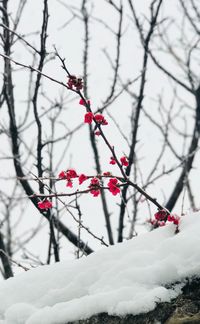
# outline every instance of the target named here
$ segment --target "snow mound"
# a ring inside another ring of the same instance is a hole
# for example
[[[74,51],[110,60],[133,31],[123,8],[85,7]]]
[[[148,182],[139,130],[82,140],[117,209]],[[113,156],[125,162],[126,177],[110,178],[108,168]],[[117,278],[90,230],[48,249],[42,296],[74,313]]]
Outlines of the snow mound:
[[[181,284],[168,285],[172,283],[183,281],[185,277],[199,276],[200,272],[200,213],[195,213],[189,216],[181,217],[180,232],[175,236],[175,226],[171,224],[117,245],[103,249],[87,257],[78,260],[63,262],[48,266],[42,266],[19,275],[6,281],[0,282],[0,324],[64,324],[70,321],[88,318],[95,314],[103,312],[116,315],[137,314],[154,309],[157,303],[169,301],[181,293]]]

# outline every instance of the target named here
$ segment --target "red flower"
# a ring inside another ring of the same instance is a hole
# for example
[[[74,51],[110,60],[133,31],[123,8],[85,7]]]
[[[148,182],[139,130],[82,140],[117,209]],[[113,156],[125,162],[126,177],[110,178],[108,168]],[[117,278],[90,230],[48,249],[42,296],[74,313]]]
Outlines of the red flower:
[[[99,179],[94,177],[94,178],[91,179],[90,186],[99,186],[100,185],[99,180]]]
[[[126,168],[129,164],[129,163],[126,156],[121,157],[120,160],[123,167],[124,165]]]
[[[81,98],[79,101],[79,104],[84,106],[89,105],[90,107],[90,100],[85,100]]]
[[[120,188],[116,185],[118,184],[118,180],[115,178],[111,178],[108,183],[109,191],[114,195],[118,195],[116,194],[120,193]]]
[[[73,186],[73,184],[71,180],[68,180],[66,184],[66,186],[72,188]]]
[[[75,178],[79,177],[78,176],[75,170],[73,169],[69,169],[66,171],[61,171],[59,175],[59,178],[62,179],[66,179],[67,181],[66,186],[68,187],[72,187],[73,185],[72,181],[70,180],[74,178]]]
[[[176,225],[179,225],[180,221],[181,220],[177,218],[172,222]]]
[[[92,178],[89,186],[90,190],[90,193],[94,196],[92,197],[97,197],[100,193],[99,187],[100,185],[99,179],[98,179],[94,177],[95,178]]]
[[[43,202],[41,201],[42,202],[38,202],[38,204],[37,204],[39,209],[45,209],[45,206]]]
[[[66,172],[65,171],[61,171],[58,176],[60,180],[61,179],[66,179]]]
[[[70,169],[68,170],[67,171],[67,179],[69,178],[72,179],[70,178],[74,178],[78,177],[78,176],[75,170],[74,169]]]
[[[97,189],[91,189],[90,192],[93,196],[94,197],[98,197],[100,193],[100,190],[99,189],[95,190]]]
[[[168,215],[167,221],[168,219],[169,222],[173,222],[175,218],[174,217],[173,215]]]
[[[111,186],[109,189],[109,190],[115,197],[119,192],[120,194],[120,189],[119,188],[115,186]]]
[[[70,75],[68,78],[67,86],[71,89],[74,89],[74,87],[76,91],[78,91],[82,89],[83,87],[83,82],[82,78],[74,76],[75,75]]]
[[[83,174],[82,173],[79,177],[79,185],[80,185],[89,178],[85,175]]]
[[[50,200],[45,199],[45,200],[38,202],[38,204],[37,204],[39,209],[44,210],[46,210],[52,208],[52,202],[48,201]]]
[[[61,171],[59,175],[57,176],[61,179],[65,179],[70,180],[71,178],[75,178],[78,177],[78,176],[75,170],[74,169],[70,169],[66,171]]]
[[[109,163],[112,165],[115,165],[116,163],[116,161],[114,157],[112,157],[111,156],[110,161]]]
[[[66,186],[72,188],[73,186],[73,184],[71,179],[75,178],[79,177],[78,176],[75,170],[73,169],[68,169],[66,173],[66,177],[67,181]]]
[[[180,217],[177,215],[169,215],[167,219],[169,222],[173,222],[175,225],[179,225],[180,221]]]
[[[111,186],[115,186],[119,183],[118,182],[117,178],[111,178],[108,183],[109,188]]]
[[[158,212],[154,214],[155,219],[159,221],[166,220],[167,214],[168,213],[164,210],[159,210]]]
[[[99,124],[104,125],[108,125],[108,123],[102,114],[96,114],[94,117],[95,121]]]
[[[101,132],[99,131],[95,131],[95,133],[93,133],[97,136],[100,136],[101,134]]]
[[[84,117],[84,123],[86,123],[91,124],[93,120],[93,116],[94,117],[92,112],[87,112]]]

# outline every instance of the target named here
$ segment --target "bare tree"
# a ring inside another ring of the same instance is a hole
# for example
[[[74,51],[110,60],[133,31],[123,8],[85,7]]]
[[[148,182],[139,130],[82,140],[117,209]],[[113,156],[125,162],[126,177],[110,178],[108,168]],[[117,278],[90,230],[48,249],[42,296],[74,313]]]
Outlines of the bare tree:
[[[50,23],[55,19],[51,16],[52,4],[47,0],[43,0],[37,29],[26,34],[21,32],[29,3],[24,0],[12,11],[9,0],[2,0],[0,4],[1,18],[1,51],[2,83],[0,97],[1,110],[0,129],[2,144],[0,155],[2,168],[10,171],[1,173],[1,194],[0,243],[1,273],[5,279],[13,275],[13,264],[27,270],[14,256],[21,254],[25,260],[35,265],[59,261],[66,245],[64,238],[75,246],[77,256],[92,254],[94,240],[104,246],[112,245],[137,235],[137,224],[143,224],[146,218],[151,218],[155,211],[164,212],[164,223],[175,207],[179,205],[179,213],[183,213],[186,207],[197,208],[193,189],[195,176],[194,161],[198,154],[198,147],[200,127],[200,90],[198,73],[199,31],[200,6],[196,0],[186,2],[177,0],[174,6],[181,14],[177,20],[167,8],[164,0],[153,0],[148,8],[145,2],[144,13],[139,9],[137,1],[104,1],[99,5],[95,1],[81,0],[76,3],[58,0],[56,6],[66,13],[67,18],[60,23],[59,31],[69,39],[72,34],[75,42],[82,44],[78,64],[81,77],[77,76],[69,55],[71,39],[66,42],[69,50],[66,54],[64,48],[49,41],[51,28]],[[79,101],[89,120],[87,150],[81,159],[88,159],[91,169],[85,180],[90,181],[89,186],[81,188],[76,184],[78,176],[76,172],[70,178],[69,171],[80,167],[70,162],[77,153],[74,147],[78,137],[80,147],[86,144],[79,141],[87,141],[81,134],[86,134],[87,125],[81,120],[74,121],[75,113],[70,111],[70,106],[79,105]],[[92,194],[99,195],[98,210],[105,223],[105,228],[96,233],[92,222],[88,226],[84,216],[91,211],[83,207],[85,202],[90,206],[91,202],[88,196]],[[49,234],[46,261],[41,261],[40,256],[29,251],[29,243],[38,237],[41,231]],[[30,223],[29,230],[19,237],[16,233],[27,216],[27,210],[42,217],[36,225]],[[95,28],[100,29],[112,45],[107,44],[105,39],[95,39]],[[114,16],[113,22],[99,13],[99,7],[104,11]],[[94,70],[95,63],[98,68],[103,87],[98,87],[97,74]],[[73,31],[74,23],[78,24],[82,33],[81,37]],[[62,185],[66,180],[69,188],[74,180],[74,188],[63,191]],[[98,107],[94,109],[93,102],[96,95],[100,98]],[[154,88],[154,78],[152,70],[160,76]],[[20,77],[26,86],[21,94]],[[147,148],[151,147],[150,153],[144,154],[143,147]],[[113,128],[114,138],[105,130]],[[162,88],[159,83],[166,85],[167,97]],[[111,193],[119,199],[113,204]],[[43,208],[46,200],[52,208]],[[146,129],[152,136],[152,143],[150,136],[145,135]],[[137,50],[136,65],[133,57]],[[105,158],[109,160],[105,171]],[[102,63],[96,58],[100,55]],[[117,108],[123,104],[123,110]],[[157,221],[153,227],[159,226]],[[133,53],[131,57],[127,50]],[[23,54],[20,59],[19,51]]]

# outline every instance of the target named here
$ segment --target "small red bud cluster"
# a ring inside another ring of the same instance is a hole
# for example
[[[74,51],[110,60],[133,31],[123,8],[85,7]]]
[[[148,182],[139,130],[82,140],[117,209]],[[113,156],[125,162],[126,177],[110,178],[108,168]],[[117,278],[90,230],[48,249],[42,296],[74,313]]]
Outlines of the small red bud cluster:
[[[126,156],[124,156],[120,158],[121,165],[127,167],[129,164],[128,160]],[[110,162],[109,162],[111,165],[115,165],[116,163],[116,159],[113,157],[111,157],[110,160]]]
[[[167,212],[164,210],[160,210],[154,214],[155,219],[158,221],[166,221],[168,213],[167,215]]]
[[[81,98],[79,101],[79,104],[84,106],[89,105],[90,107],[90,100],[86,100]]]
[[[43,210],[47,210],[52,208],[52,202],[47,199],[43,199],[45,200],[38,202],[38,204],[37,204],[39,209]]]
[[[108,123],[102,114],[97,114],[95,115],[91,112],[87,112],[84,117],[84,123],[92,124],[92,122],[93,120],[97,122],[98,124],[103,126],[108,125]],[[98,135],[100,135],[99,133]]]
[[[97,124],[105,126],[106,125],[108,125],[108,123],[104,116],[103,115],[99,113],[94,115],[91,111],[90,111],[86,113],[84,117],[84,123],[91,124],[92,124],[93,119]],[[90,100],[89,100],[82,98],[79,100],[79,104],[86,107],[89,106],[89,108],[91,104]],[[101,134],[98,130],[96,133],[95,131],[95,135],[99,136]]]
[[[96,114],[94,117],[94,119],[98,124],[103,125],[108,125],[108,123],[102,114]]]
[[[116,161],[114,157],[111,157],[110,160],[109,164],[114,165],[116,164]]]
[[[69,77],[68,75],[68,80],[67,84],[68,88],[74,90],[79,91],[83,89],[83,81],[81,77],[77,77],[74,75],[70,75]]]
[[[79,175],[79,185],[80,185],[89,178],[84,174],[80,174],[82,175]]]
[[[84,117],[84,123],[92,124],[92,123],[94,116],[92,112],[87,112]]]
[[[124,165],[126,168],[129,164],[129,163],[126,156],[121,157],[120,160],[123,167]]]
[[[72,179],[74,178],[77,178],[78,176],[75,170],[74,169],[70,169],[66,171],[61,171],[58,176],[60,180],[61,179],[66,179],[67,181],[66,185],[67,187],[71,187],[72,189],[73,185]]]
[[[92,178],[89,186],[87,187],[90,188],[90,192],[93,196],[94,197],[98,197],[100,194],[100,183],[98,178],[94,177],[95,178]]]
[[[180,221],[180,217],[177,215],[172,215],[170,214],[167,219],[169,222],[173,222],[175,225],[179,225]]]
[[[154,214],[154,219],[150,220],[151,226],[152,224],[154,228],[165,226],[167,221],[170,222],[171,222],[178,226],[180,222],[180,217],[177,215],[168,214],[166,210],[160,210]]]

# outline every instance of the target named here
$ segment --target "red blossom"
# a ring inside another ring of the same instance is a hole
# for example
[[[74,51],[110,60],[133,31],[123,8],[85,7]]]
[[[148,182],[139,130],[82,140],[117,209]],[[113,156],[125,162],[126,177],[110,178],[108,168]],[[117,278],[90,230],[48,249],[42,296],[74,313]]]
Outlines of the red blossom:
[[[77,178],[78,176],[75,170],[73,169],[68,169],[67,172],[67,179],[70,178],[70,179],[73,178]]]
[[[154,214],[154,216],[157,221],[161,221],[165,220],[166,221],[167,216],[167,212],[164,210],[159,210],[158,212]]]
[[[89,187],[91,189],[90,192],[93,196],[93,197],[97,197],[100,193],[99,187],[100,185],[99,179],[94,177],[93,179],[92,177]]]
[[[179,225],[180,221],[181,220],[176,218],[173,222],[175,225]]]
[[[109,190],[115,197],[119,192],[120,194],[120,188],[119,188],[116,186],[111,186],[109,189]]]
[[[68,187],[72,188],[73,186],[73,184],[71,180],[68,180],[66,184],[66,187]]]
[[[95,121],[99,124],[104,125],[108,125],[108,123],[102,114],[96,114],[94,117]]]
[[[114,157],[111,157],[110,160],[109,164],[114,165],[116,164],[116,161]]]
[[[129,163],[126,156],[121,157],[120,160],[123,167],[124,165],[126,168],[129,164]]]
[[[159,210],[158,212],[154,214],[155,219],[151,220],[150,223],[155,227],[160,227],[165,225],[166,223],[166,221],[172,222],[174,224],[178,226],[180,222],[180,218],[179,216],[174,214],[175,215],[170,214],[168,215],[167,211],[163,210]]]
[[[83,81],[81,77],[77,77],[73,75],[70,75],[69,77],[68,75],[68,79],[67,86],[71,89],[78,91],[82,89],[83,87]]]
[[[41,200],[39,203],[38,201],[38,205],[37,203],[39,209],[45,209],[45,207],[43,206],[45,206],[43,202]]]
[[[67,181],[66,186],[72,188],[73,184],[71,179],[75,178],[79,177],[78,176],[75,170],[73,169],[69,169],[66,171],[61,171],[59,175],[59,178],[62,179],[66,179]]]
[[[175,218],[174,217],[174,216],[170,214],[170,216],[169,214],[167,219],[169,222],[173,222]]]
[[[96,197],[100,194],[100,190],[99,188],[100,184],[99,179],[94,177],[93,179],[92,177],[90,184],[88,188],[90,188],[90,193],[94,196],[92,197]]]
[[[79,101],[79,104],[84,106],[89,105],[90,107],[90,100],[85,100],[81,98]]]
[[[83,174],[82,173],[79,177],[79,185],[80,185],[89,178],[85,175]]]
[[[71,188],[73,187],[73,183],[71,179],[75,178],[79,177],[78,176],[75,170],[73,169],[68,169],[66,173],[66,177],[67,181],[66,186]]]
[[[52,208],[52,202],[48,200],[46,200],[42,203],[44,203],[46,209],[48,209]]]
[[[92,112],[87,112],[84,117],[84,123],[86,123],[91,124],[93,120],[93,116],[94,117]]]
[[[43,210],[47,210],[52,208],[52,202],[46,199],[44,200],[37,203],[39,204],[37,204],[39,209]]]
[[[116,194],[120,193],[120,188],[116,185],[118,185],[118,181],[117,178],[111,178],[108,183],[109,191],[114,195],[118,195]]]
[[[99,186],[100,184],[99,179],[94,177],[94,178],[91,179],[90,186]]]
[[[117,178],[110,178],[109,182],[108,183],[109,188],[111,186],[115,186],[119,183],[118,182]]]
[[[177,215],[172,215],[170,214],[167,219],[169,222],[173,222],[175,225],[179,225],[180,221],[180,217]]]
[[[61,171],[58,176],[60,179],[64,179],[71,180],[69,179],[74,178],[78,177],[78,176],[75,170],[73,169],[69,169],[66,171]]]
[[[94,197],[98,197],[100,194],[100,190],[98,189],[91,189],[90,192],[93,196]]]
[[[65,171],[61,171],[58,176],[60,180],[61,179],[66,179],[66,172]]]

